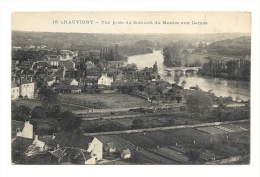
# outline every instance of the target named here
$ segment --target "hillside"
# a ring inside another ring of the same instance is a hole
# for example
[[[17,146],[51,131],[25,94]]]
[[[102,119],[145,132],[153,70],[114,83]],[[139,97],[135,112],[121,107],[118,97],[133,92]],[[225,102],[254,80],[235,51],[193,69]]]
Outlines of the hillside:
[[[251,55],[251,36],[243,36],[238,38],[232,39],[228,39],[215,42],[214,42],[207,47],[209,55],[210,54],[219,54],[227,56],[242,56]]]

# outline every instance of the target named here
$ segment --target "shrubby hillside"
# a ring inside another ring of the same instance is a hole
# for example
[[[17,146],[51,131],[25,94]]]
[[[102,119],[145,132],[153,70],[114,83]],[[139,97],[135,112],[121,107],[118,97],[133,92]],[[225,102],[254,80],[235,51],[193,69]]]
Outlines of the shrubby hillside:
[[[251,55],[251,36],[244,36],[242,37],[241,37],[233,39],[228,39],[215,42],[214,42],[207,47],[208,49],[208,53],[212,53],[224,55],[235,56],[242,56]]]

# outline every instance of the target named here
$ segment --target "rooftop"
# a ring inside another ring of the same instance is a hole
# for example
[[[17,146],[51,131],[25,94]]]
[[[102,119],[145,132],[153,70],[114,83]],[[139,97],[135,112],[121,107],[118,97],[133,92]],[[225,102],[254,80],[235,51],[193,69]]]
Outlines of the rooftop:
[[[61,148],[64,147],[70,147],[79,148],[87,150],[89,143],[91,143],[93,141],[94,137],[89,137],[82,135],[71,133],[64,132],[60,132],[55,135],[55,138],[47,143],[49,145],[47,146],[52,146],[56,147],[58,143]]]
[[[11,81],[11,88],[14,88],[19,87],[15,81]]]

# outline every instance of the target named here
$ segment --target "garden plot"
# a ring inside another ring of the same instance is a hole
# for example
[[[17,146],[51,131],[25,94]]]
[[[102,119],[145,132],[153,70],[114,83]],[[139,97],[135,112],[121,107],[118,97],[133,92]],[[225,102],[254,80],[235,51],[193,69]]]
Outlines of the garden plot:
[[[247,131],[247,129],[239,126],[237,125],[221,125],[221,127],[223,127],[232,132],[236,132]]]
[[[118,151],[125,150],[123,149],[129,148],[131,151],[132,152],[138,148],[138,147],[133,144],[130,142],[116,135],[100,135],[96,137],[103,143],[104,146],[107,143],[114,142],[115,145],[117,150]]]
[[[138,159],[138,160],[146,164],[148,163],[149,164],[176,164],[176,162],[162,156],[155,153],[144,150],[140,151],[138,151],[137,150],[136,155]]]
[[[240,128],[244,130],[249,131],[250,129],[250,122],[242,122],[244,123],[231,124],[232,125]]]
[[[150,149],[149,151],[156,153],[164,157],[168,158],[177,162],[186,163],[188,163],[188,159],[189,161],[188,157],[179,152],[169,148],[161,148],[157,149]]]
[[[113,119],[112,121],[120,124],[127,127],[131,127],[133,122],[133,120],[129,119]]]
[[[228,132],[222,129],[214,127],[210,126],[212,127],[203,127],[197,128],[197,130],[207,133],[211,134],[212,135],[221,134],[228,133]]]

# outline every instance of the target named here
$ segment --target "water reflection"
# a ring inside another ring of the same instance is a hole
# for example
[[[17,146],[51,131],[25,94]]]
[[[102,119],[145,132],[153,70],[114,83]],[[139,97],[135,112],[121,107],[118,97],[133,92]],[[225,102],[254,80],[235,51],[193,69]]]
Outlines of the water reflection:
[[[217,96],[229,97],[230,95],[235,101],[238,96],[241,100],[245,100],[245,101],[250,99],[250,84],[249,82],[239,81],[228,80],[220,78],[205,77],[199,76],[195,73],[187,72],[186,70],[185,74],[181,71],[174,71],[172,72],[172,76],[168,76],[165,70],[166,69],[168,68],[163,65],[163,56],[160,51],[154,51],[154,53],[142,55],[130,56],[128,59],[128,63],[136,63],[138,68],[141,69],[145,67],[152,67],[155,62],[157,62],[159,73],[162,77],[162,78],[170,83],[175,83],[174,78],[175,74],[179,76],[179,85],[184,81],[186,81],[185,88],[189,88],[189,87],[198,85],[198,87],[202,89],[204,91],[209,91],[213,93]]]

